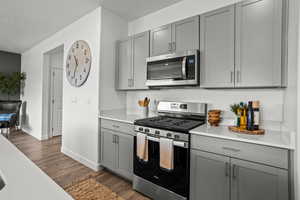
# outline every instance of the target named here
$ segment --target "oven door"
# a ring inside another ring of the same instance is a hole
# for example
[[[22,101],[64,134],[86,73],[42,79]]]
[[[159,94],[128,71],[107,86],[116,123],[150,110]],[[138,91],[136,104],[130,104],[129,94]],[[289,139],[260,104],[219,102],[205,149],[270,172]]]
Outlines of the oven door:
[[[184,197],[188,198],[189,190],[189,147],[182,147],[174,146],[174,170],[170,171],[165,170],[160,168],[160,161],[159,142],[157,141],[148,140],[148,162],[144,162],[139,160],[136,155],[136,136],[134,139],[134,174],[144,179],[164,188],[177,194]]]
[[[179,53],[167,55],[152,57],[147,59],[147,77],[146,86],[161,86],[184,85],[191,85],[198,84],[198,61],[199,53],[196,49],[195,51],[190,51]]]

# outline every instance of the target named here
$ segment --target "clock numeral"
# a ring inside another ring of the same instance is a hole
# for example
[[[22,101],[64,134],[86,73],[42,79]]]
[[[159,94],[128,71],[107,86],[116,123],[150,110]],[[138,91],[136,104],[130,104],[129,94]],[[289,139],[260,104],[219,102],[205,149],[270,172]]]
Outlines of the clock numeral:
[[[82,75],[80,75],[80,80],[82,80]]]
[[[84,68],[83,72],[84,70],[84,73],[86,73],[86,69]]]
[[[67,67],[68,69],[70,67],[68,62]]]
[[[87,50],[85,48],[84,53],[85,57],[87,54]]]
[[[91,60],[88,58],[87,58],[85,59],[85,63],[87,63]]]
[[[79,47],[79,43],[77,43],[76,46],[77,50]]]

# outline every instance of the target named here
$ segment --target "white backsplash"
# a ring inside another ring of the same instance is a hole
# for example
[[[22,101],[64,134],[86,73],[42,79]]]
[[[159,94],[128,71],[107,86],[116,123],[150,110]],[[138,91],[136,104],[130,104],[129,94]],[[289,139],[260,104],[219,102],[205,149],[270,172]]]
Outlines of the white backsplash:
[[[265,128],[275,130],[281,130],[281,125],[283,121],[283,107],[284,89],[213,89],[209,90],[205,89],[189,89],[168,89],[158,90],[136,91],[131,91],[127,92],[127,109],[133,110],[138,112],[138,100],[142,99],[146,97],[151,98],[150,105],[150,110],[155,110],[154,101],[157,100],[166,100],[186,102],[203,102],[208,104],[208,109],[219,109],[223,110],[223,124],[234,124],[235,115],[230,111],[229,105],[234,103],[245,102],[252,100],[259,100],[261,103],[261,123]]]

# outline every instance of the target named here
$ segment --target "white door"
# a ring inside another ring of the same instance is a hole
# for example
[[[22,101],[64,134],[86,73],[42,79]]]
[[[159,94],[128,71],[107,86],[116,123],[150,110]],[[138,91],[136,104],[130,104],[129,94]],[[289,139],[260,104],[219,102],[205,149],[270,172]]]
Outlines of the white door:
[[[62,98],[63,90],[62,92],[63,73],[63,69],[59,68],[52,68],[51,79],[51,89],[52,107],[51,112],[52,110],[51,119],[51,126],[52,136],[58,136],[62,134]]]

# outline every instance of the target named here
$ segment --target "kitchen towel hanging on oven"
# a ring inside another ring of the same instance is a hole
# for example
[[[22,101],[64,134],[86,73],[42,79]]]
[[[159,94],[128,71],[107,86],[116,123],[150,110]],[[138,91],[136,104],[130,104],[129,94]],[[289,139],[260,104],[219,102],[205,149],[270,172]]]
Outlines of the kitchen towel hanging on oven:
[[[137,157],[141,160],[145,162],[148,162],[148,144],[147,135],[142,133],[137,133]]]
[[[160,167],[163,169],[167,169],[165,170],[172,171],[174,168],[174,154],[173,141],[172,139],[164,138],[160,138]]]

